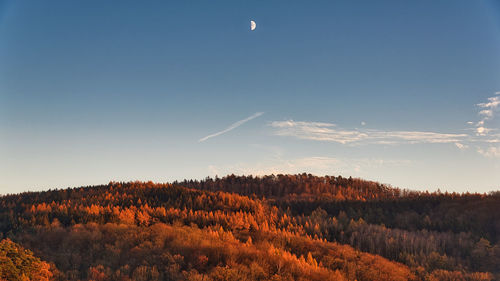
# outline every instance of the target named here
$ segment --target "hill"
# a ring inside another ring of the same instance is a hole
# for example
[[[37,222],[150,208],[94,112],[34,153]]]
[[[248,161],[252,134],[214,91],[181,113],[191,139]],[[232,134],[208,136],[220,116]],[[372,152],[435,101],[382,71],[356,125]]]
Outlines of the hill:
[[[497,211],[500,201],[498,194],[460,194],[413,192],[359,179],[336,177],[323,177],[302,174],[258,177],[233,175],[221,178],[158,184],[147,182],[111,183],[104,185],[1,196],[0,201],[0,230],[3,236],[31,250],[39,257],[54,264],[60,272],[52,279],[67,280],[494,280],[500,277],[500,215]]]

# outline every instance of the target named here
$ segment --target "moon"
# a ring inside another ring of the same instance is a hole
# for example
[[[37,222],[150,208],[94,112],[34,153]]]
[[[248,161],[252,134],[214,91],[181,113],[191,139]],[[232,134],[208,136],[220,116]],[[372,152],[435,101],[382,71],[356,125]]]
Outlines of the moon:
[[[256,29],[256,22],[252,20],[250,22],[250,30],[252,31]]]

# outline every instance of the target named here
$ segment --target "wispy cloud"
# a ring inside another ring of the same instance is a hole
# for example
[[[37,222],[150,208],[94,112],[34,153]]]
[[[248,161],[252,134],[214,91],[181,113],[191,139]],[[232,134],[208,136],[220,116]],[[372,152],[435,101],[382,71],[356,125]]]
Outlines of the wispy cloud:
[[[483,155],[487,157],[494,158],[500,158],[500,147],[491,146],[487,148],[478,148],[478,152]]]
[[[230,131],[242,125],[247,122],[260,116],[264,114],[263,112],[258,112],[242,120],[236,122],[231,125],[225,129],[221,131],[215,133],[204,137],[199,140],[199,142],[203,142],[211,138],[221,135]]]
[[[492,132],[492,129],[481,126],[480,126],[476,128],[476,134],[480,136],[486,136],[491,130]]]
[[[209,165],[208,170],[211,175],[223,175],[233,173],[247,175],[253,175],[286,174],[295,174],[305,172],[312,173],[318,175],[331,175],[335,174],[352,175],[360,175],[366,170],[370,170],[374,168],[385,167],[400,167],[403,165],[410,165],[412,161],[404,160],[376,159],[366,158],[341,158],[331,157],[315,156],[313,157],[308,157],[288,159],[276,159],[262,163],[239,163],[231,165],[221,166]]]
[[[480,108],[484,108],[479,113],[479,115],[485,116],[483,117],[490,120],[493,116],[494,112],[496,109],[500,104],[500,92],[496,92],[494,97],[490,97],[488,98],[488,102],[484,103],[481,103],[477,104]]]
[[[500,92],[496,92],[492,97],[487,98],[486,102],[475,104],[480,109],[477,114],[481,117],[478,122],[468,121],[467,124],[473,126],[461,132],[473,131],[473,133],[449,133],[425,131],[416,131],[406,130],[396,131],[359,128],[342,128],[333,123],[321,122],[295,121],[291,120],[271,122],[267,125],[273,128],[273,134],[277,136],[285,136],[299,139],[329,142],[333,142],[348,145],[379,144],[387,144],[391,145],[402,144],[422,144],[443,143],[452,144],[461,150],[465,150],[473,146],[477,152],[487,157],[496,157],[500,158],[500,147],[496,146],[500,141],[500,135],[497,128],[487,126],[495,117],[500,107]],[[362,126],[367,125],[363,121]]]
[[[495,92],[495,96],[489,97],[485,103],[480,103],[476,105],[480,108],[478,115],[482,117],[476,124],[476,135],[480,136],[484,136],[488,134],[491,130],[485,126],[485,122],[493,118],[500,104],[500,92]]]
[[[268,124],[277,130],[273,134],[280,136],[288,136],[303,139],[321,141],[335,142],[343,144],[367,144],[371,143],[380,144],[397,144],[408,143],[412,144],[419,143],[458,143],[468,136],[464,134],[441,133],[420,131],[391,131],[373,130],[345,129],[337,127],[334,123],[314,122],[310,122],[287,120],[289,121],[275,121]]]

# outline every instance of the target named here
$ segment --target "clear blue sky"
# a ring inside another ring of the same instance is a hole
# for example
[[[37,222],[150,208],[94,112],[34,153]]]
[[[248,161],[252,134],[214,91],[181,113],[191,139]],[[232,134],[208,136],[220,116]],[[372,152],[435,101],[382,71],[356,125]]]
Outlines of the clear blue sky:
[[[0,194],[131,180],[167,181],[227,174],[309,173],[360,177],[411,189],[485,192],[500,188],[500,3],[495,1],[110,1],[0,1]],[[256,21],[257,29],[250,31],[250,20]]]

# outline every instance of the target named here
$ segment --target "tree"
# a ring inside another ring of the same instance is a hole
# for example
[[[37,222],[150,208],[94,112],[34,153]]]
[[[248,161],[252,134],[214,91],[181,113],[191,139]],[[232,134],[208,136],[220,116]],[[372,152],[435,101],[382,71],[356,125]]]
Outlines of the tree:
[[[27,281],[31,280],[44,281],[48,281],[53,275],[50,269],[50,265],[34,256],[32,252],[11,241],[10,239],[5,239],[0,242],[0,279],[10,281]]]

